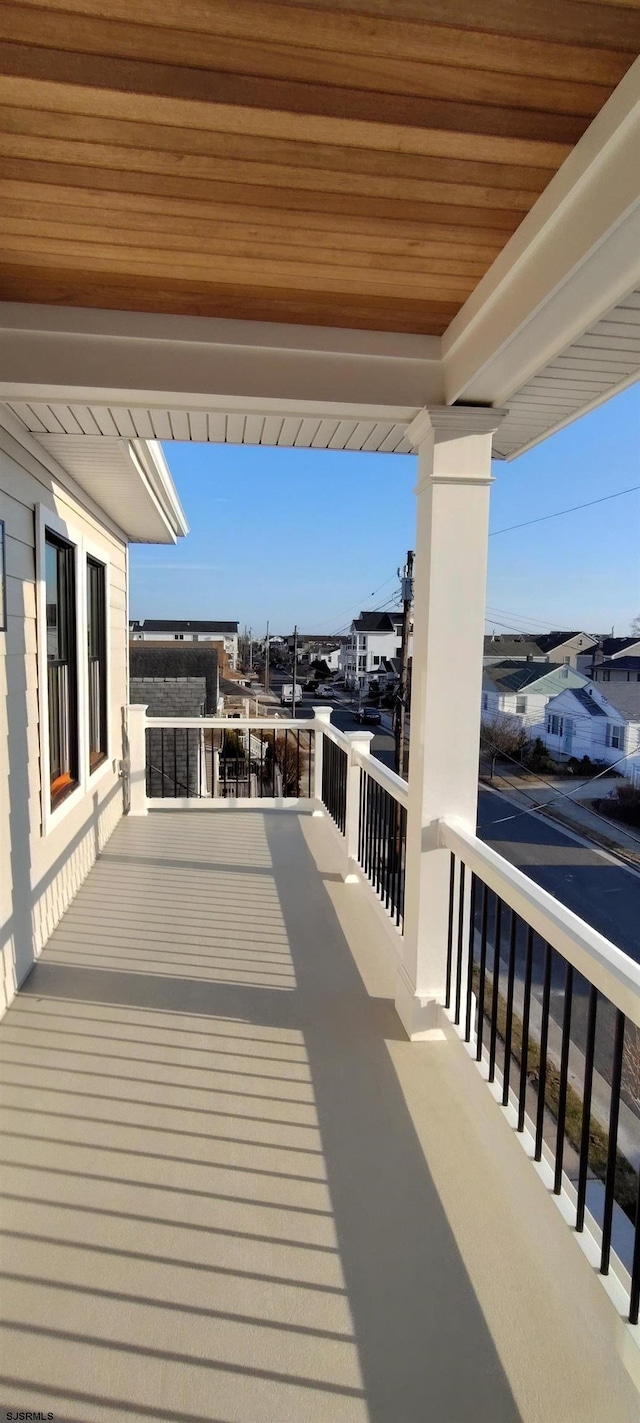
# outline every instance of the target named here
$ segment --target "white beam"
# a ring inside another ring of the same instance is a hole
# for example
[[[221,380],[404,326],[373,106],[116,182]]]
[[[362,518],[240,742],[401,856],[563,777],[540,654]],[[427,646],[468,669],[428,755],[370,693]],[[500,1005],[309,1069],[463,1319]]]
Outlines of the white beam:
[[[340,417],[401,419],[426,403],[442,401],[440,338],[378,332],[31,305],[22,303],[0,303],[0,400],[36,400],[157,405],[206,410],[233,409],[252,413],[336,415]]]
[[[501,404],[640,282],[640,59],[635,62],[448,328],[442,340],[445,400]]]

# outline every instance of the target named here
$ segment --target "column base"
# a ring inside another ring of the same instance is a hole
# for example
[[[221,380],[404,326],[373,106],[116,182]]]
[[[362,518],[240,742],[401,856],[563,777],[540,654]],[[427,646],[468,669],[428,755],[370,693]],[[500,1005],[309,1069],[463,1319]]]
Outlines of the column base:
[[[395,1003],[396,1010],[409,1039],[413,1041],[445,1040],[445,1034],[440,1024],[440,1004],[434,996],[419,996],[401,965],[397,973]]]

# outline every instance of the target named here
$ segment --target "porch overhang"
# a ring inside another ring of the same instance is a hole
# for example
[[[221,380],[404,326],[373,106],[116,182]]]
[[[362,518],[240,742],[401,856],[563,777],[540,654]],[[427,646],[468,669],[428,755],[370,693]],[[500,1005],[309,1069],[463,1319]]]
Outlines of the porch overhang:
[[[95,0],[47,0],[36,47],[31,4],[12,4],[0,59],[0,129],[4,122],[0,254],[2,342],[0,396],[34,436],[156,438],[409,453],[406,429],[421,408],[456,404],[508,408],[493,452],[510,459],[637,378],[640,367],[640,101],[640,27],[635,11],[618,5],[545,8],[545,19],[512,6],[467,17],[459,5],[425,19],[422,7],[337,6],[330,0],[301,6],[299,28],[291,33],[289,5],[180,9],[180,30],[170,8],[127,27]],[[259,53],[246,42],[248,11],[261,31]],[[337,57],[350,33],[350,65]]]

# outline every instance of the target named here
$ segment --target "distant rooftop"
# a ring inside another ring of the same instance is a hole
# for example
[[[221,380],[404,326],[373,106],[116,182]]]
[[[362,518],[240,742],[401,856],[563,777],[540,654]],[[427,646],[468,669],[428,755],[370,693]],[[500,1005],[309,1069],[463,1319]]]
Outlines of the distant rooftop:
[[[353,621],[354,630],[361,633],[374,632],[387,632],[394,631],[402,617],[401,610],[392,610],[388,612],[362,610],[358,618]]]
[[[219,633],[229,635],[238,634],[238,621],[229,621],[175,620],[151,619],[145,619],[140,621],[130,620],[130,631],[159,633],[163,632],[180,633]]]
[[[558,691],[563,690],[560,684],[563,679],[570,685],[572,680],[581,682],[585,680],[581,675],[563,664],[551,663],[541,661],[533,662],[526,662],[510,659],[505,659],[499,662],[489,664],[484,668],[485,690],[491,690],[490,683],[499,692],[517,692],[533,684],[549,680],[553,686],[553,678],[557,679]]]
[[[640,683],[621,683],[606,684],[606,690],[599,685],[598,690],[601,694],[622,717],[626,721],[640,722]]]
[[[604,657],[618,659],[623,652],[627,649],[634,648],[640,648],[640,636],[636,635],[632,635],[625,637],[608,637],[602,639],[601,648]]]

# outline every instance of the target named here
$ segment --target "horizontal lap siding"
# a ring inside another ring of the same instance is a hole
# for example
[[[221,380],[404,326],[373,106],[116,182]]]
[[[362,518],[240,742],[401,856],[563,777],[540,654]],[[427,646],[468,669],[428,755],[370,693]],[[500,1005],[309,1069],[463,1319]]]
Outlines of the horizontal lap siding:
[[[4,750],[0,768],[0,918],[1,924],[0,1011],[8,1004],[76,892],[122,813],[121,788],[115,767],[121,756],[121,709],[127,699],[126,545],[56,480],[49,471],[0,427],[0,517],[5,523],[7,611],[7,631],[0,633],[0,734]],[[35,568],[35,504],[45,504],[103,554],[110,567],[109,612],[111,638],[109,684],[111,741],[109,767],[77,804],[45,838],[41,833],[40,742],[37,658]]]

